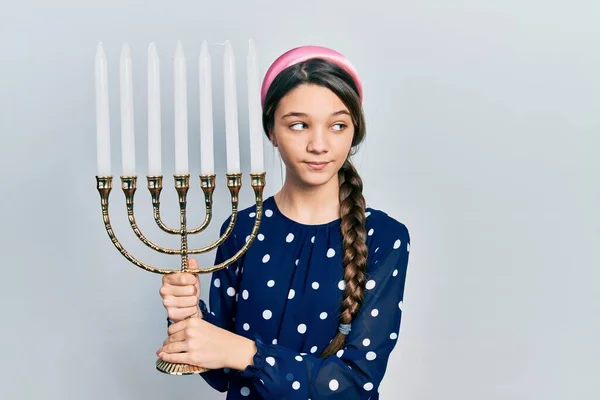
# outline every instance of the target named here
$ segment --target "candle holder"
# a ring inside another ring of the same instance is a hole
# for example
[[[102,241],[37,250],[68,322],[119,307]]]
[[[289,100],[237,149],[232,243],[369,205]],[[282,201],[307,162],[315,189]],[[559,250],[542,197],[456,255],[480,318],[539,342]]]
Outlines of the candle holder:
[[[109,216],[109,197],[112,187],[112,176],[96,176],[97,186],[101,201],[102,214],[105,228],[112,242],[122,255],[133,264],[147,271],[162,275],[183,272],[188,272],[204,274],[214,272],[227,267],[242,257],[249,248],[256,237],[261,223],[263,208],[263,191],[265,184],[265,173],[250,173],[252,188],[255,196],[256,210],[255,222],[249,238],[241,249],[230,258],[217,265],[196,269],[188,269],[189,254],[200,254],[213,250],[223,243],[231,233],[237,220],[239,199],[238,195],[242,185],[242,173],[226,174],[227,186],[230,192],[231,202],[231,217],[225,232],[214,242],[202,248],[188,249],[188,235],[198,234],[204,231],[212,221],[213,194],[216,183],[216,175],[200,175],[200,185],[204,194],[206,214],[204,220],[201,225],[193,229],[187,229],[187,193],[189,189],[190,174],[174,175],[174,185],[178,195],[180,214],[179,229],[170,228],[165,225],[160,216],[160,196],[163,186],[163,175],[147,176],[147,185],[152,199],[154,219],[161,230],[167,233],[180,236],[181,242],[179,249],[172,249],[159,246],[152,242],[141,232],[134,215],[134,197],[137,186],[137,176],[121,176],[121,185],[125,196],[128,219],[135,234],[145,245],[160,253],[180,256],[180,270],[158,268],[142,262],[127,251],[117,238],[112,228]],[[199,374],[209,370],[199,366],[166,362],[159,358],[156,362],[156,368],[161,372],[172,375],[182,375]]]

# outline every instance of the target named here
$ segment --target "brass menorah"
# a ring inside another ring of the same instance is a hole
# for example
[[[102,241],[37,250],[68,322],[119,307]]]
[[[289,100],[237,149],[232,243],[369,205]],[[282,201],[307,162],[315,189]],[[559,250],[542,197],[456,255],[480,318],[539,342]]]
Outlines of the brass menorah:
[[[134,211],[134,197],[137,186],[137,176],[121,176],[121,185],[125,196],[128,219],[133,230],[138,238],[147,246],[160,253],[180,256],[181,266],[179,270],[159,268],[143,262],[132,255],[125,249],[116,236],[112,228],[109,216],[109,197],[112,187],[112,176],[97,176],[97,188],[100,195],[103,220],[107,232],[114,245],[125,258],[135,265],[145,270],[159,274],[169,274],[178,272],[209,273],[228,267],[232,263],[238,260],[248,249],[257,235],[261,223],[263,204],[263,191],[265,184],[265,173],[251,174],[251,185],[254,192],[256,207],[256,213],[254,225],[248,241],[230,258],[216,265],[197,269],[188,269],[188,255],[193,254],[200,254],[211,251],[224,242],[231,233],[237,220],[239,197],[239,192],[242,186],[242,173],[226,174],[227,184],[231,198],[231,216],[227,228],[219,238],[212,243],[201,248],[188,249],[188,235],[198,234],[208,227],[212,219],[213,199],[213,194],[216,184],[216,175],[200,175],[200,185],[204,194],[205,204],[205,217],[201,225],[193,229],[187,229],[187,195],[190,185],[190,174],[174,175],[174,185],[178,195],[180,214],[180,225],[178,229],[167,227],[162,220],[160,213],[160,196],[163,186],[163,175],[147,176],[147,184],[152,200],[154,220],[161,230],[169,234],[180,235],[181,244],[179,249],[166,248],[157,245],[148,239],[141,231],[136,222]],[[156,362],[156,367],[159,371],[173,375],[185,375],[202,373],[208,369],[199,366],[166,362],[159,358]]]
[[[217,265],[189,270],[189,255],[209,252],[224,243],[233,230],[237,220],[239,197],[242,182],[237,135],[237,104],[233,50],[229,41],[225,43],[224,63],[227,164],[226,182],[231,198],[231,217],[225,231],[218,239],[203,248],[189,249],[187,236],[201,233],[210,225],[213,213],[213,195],[216,183],[212,137],[212,106],[210,82],[210,56],[207,43],[203,41],[200,53],[200,71],[201,155],[200,186],[204,194],[205,206],[205,219],[198,227],[191,229],[187,228],[187,196],[190,186],[190,177],[187,166],[187,92],[185,59],[181,42],[177,45],[174,60],[175,126],[175,145],[176,149],[174,183],[178,196],[180,221],[178,228],[170,228],[162,220],[160,210],[160,197],[163,186],[163,176],[160,170],[160,121],[159,60],[154,42],[149,46],[148,63],[148,133],[149,167],[147,178],[147,186],[152,198],[154,220],[160,229],[169,234],[180,236],[180,248],[176,249],[159,246],[142,233],[134,215],[134,198],[137,187],[137,175],[135,171],[135,153],[131,51],[127,42],[123,45],[120,60],[121,126],[123,170],[121,174],[121,185],[124,193],[129,223],[135,234],[145,245],[162,254],[180,256],[180,270],[155,267],[141,261],[126,250],[114,233],[109,216],[109,197],[112,187],[109,120],[107,62],[102,43],[98,45],[95,62],[98,164],[96,177],[105,228],[113,244],[128,261],[144,270],[159,274],[189,272],[201,274],[211,273],[227,267],[242,257],[257,236],[262,217],[265,176],[262,153],[262,128],[260,124],[260,102],[256,56],[252,40],[249,44],[249,51],[247,59],[248,83],[249,128],[251,147],[251,185],[254,192],[256,211],[254,226],[247,241],[233,256]],[[159,358],[156,362],[156,367],[159,371],[174,375],[182,375],[202,373],[208,369],[198,366],[166,362]]]

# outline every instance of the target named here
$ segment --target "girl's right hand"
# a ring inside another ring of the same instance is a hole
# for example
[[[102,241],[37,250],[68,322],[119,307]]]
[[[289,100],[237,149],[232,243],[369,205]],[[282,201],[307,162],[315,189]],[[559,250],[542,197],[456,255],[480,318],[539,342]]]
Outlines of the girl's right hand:
[[[175,322],[181,321],[189,317],[202,317],[199,307],[200,289],[199,279],[197,274],[187,273],[173,273],[163,275],[162,284],[159,292],[163,300],[163,305],[168,313],[168,318]],[[198,265],[196,259],[189,259],[189,269],[198,269]]]

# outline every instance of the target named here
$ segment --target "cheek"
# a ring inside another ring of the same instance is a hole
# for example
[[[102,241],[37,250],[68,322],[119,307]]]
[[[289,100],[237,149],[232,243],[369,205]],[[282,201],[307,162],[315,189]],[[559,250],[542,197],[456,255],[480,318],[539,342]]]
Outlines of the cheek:
[[[292,164],[294,160],[298,158],[297,151],[291,146],[289,142],[283,141],[278,143],[277,149],[281,158],[283,163],[287,165]]]
[[[299,138],[284,137],[280,137],[277,142],[278,150],[283,158],[285,154],[286,159],[295,159],[301,157],[305,148],[305,146]]]
[[[335,146],[337,155],[340,157],[346,157],[349,153],[351,149],[353,136],[351,135],[341,135],[335,138],[336,142]]]

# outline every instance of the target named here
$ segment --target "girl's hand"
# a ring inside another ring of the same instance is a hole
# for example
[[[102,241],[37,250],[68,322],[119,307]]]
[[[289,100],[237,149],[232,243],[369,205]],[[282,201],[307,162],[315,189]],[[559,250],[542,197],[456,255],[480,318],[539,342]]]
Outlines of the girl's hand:
[[[173,273],[164,275],[162,279],[162,285],[160,289],[160,294],[163,300],[163,305],[167,311],[168,317],[176,323],[190,317],[203,317],[199,309],[200,289],[199,279],[197,274],[187,273]],[[189,269],[198,269],[198,265],[196,259],[189,259]]]
[[[168,362],[188,364],[210,369],[230,368],[241,371],[245,370],[248,366],[253,364],[253,359],[258,349],[254,341],[216,326],[199,318],[189,318],[171,325],[168,330],[169,337],[163,342],[163,346],[156,352],[157,356],[163,360]]]
[[[225,368],[226,364],[227,350],[225,345],[231,333],[207,322],[199,318],[189,318],[171,325],[168,329],[169,337],[163,342],[163,346],[156,352],[157,356],[168,362],[189,364],[211,369]]]

